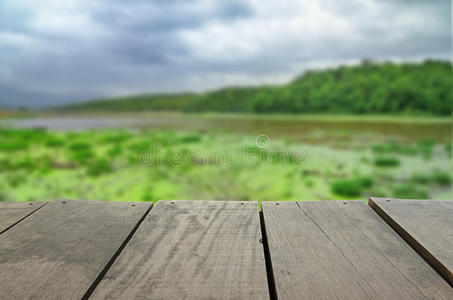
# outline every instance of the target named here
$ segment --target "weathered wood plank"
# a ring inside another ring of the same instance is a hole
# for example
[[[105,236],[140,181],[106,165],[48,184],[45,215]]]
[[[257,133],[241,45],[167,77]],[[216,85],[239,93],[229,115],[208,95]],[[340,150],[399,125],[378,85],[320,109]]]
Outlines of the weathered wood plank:
[[[47,203],[45,202],[0,202],[0,234],[11,228],[13,226],[18,223],[22,220],[30,215],[34,212],[41,207]]]
[[[74,299],[83,297],[87,291],[109,262],[137,224],[150,208],[151,204],[145,203],[58,200],[49,203],[35,213],[7,231],[0,235],[0,294],[2,299]]]
[[[263,202],[263,212],[272,262],[277,293],[280,299],[297,299],[302,297],[309,299],[423,299],[427,298],[452,299],[453,291],[443,279],[371,209],[363,201],[319,201],[315,202]]]
[[[369,205],[428,262],[436,270],[453,286],[453,200],[412,200],[377,198],[370,198]]]
[[[134,299],[138,298],[157,299],[255,299],[269,298],[263,249],[260,240],[261,236],[258,211],[256,202],[214,201],[159,201],[134,235],[92,295],[93,299]]]

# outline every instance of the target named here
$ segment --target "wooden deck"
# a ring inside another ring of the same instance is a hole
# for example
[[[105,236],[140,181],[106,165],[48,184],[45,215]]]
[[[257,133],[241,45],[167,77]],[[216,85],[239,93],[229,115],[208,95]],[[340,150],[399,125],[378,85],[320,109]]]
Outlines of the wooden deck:
[[[260,213],[256,202],[222,201],[160,201],[154,206],[145,202],[110,202],[71,200],[57,200],[46,203],[0,203],[0,299],[270,299],[453,299],[453,201],[383,199],[371,198],[368,205],[362,201],[264,202]]]

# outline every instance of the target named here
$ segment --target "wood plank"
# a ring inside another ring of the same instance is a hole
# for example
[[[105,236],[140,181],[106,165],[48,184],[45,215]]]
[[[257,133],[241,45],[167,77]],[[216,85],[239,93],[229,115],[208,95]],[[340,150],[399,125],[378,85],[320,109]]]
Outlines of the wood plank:
[[[217,201],[159,201],[134,235],[92,295],[93,299],[135,299],[140,298],[159,299],[260,299],[269,297],[261,235],[257,202]]]
[[[4,232],[27,217],[47,203],[45,202],[0,202],[0,234]]]
[[[146,213],[152,204],[147,203],[113,202],[73,200],[57,200],[49,203],[35,213],[7,231],[0,236],[0,294],[2,299],[81,299],[124,242],[136,225]]]
[[[370,198],[369,205],[428,262],[436,270],[453,286],[453,200],[411,200],[380,198]]]
[[[280,299],[298,299],[302,297],[309,299],[424,299],[428,298],[445,299],[452,299],[453,291],[443,279],[369,207],[363,201],[316,201],[314,202],[263,202],[263,213],[272,263],[277,294]]]

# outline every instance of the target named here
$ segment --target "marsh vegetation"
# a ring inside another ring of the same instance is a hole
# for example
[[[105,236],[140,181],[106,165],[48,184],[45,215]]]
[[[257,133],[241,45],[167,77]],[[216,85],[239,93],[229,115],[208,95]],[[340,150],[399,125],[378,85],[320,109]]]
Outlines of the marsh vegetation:
[[[2,127],[0,131],[0,201],[28,201],[47,200],[61,197],[120,201],[172,199],[285,200],[342,199],[364,198],[368,195],[405,198],[451,198],[451,146],[449,119],[437,119],[420,121],[382,120],[376,119],[382,126],[353,126],[350,119],[343,121],[337,119],[332,125],[325,117],[271,119],[261,118],[234,117],[228,121],[223,116],[225,124],[234,124],[234,120],[255,125],[239,132],[230,126],[222,126],[222,121],[211,122],[210,116],[194,118],[196,127],[185,118],[182,126],[169,122],[164,126],[132,126],[120,129],[104,128],[69,131]],[[411,126],[419,130],[419,138],[404,133]],[[258,132],[270,139],[264,143],[257,141]],[[152,154],[144,160],[143,153]],[[359,117],[358,124],[365,124]]]

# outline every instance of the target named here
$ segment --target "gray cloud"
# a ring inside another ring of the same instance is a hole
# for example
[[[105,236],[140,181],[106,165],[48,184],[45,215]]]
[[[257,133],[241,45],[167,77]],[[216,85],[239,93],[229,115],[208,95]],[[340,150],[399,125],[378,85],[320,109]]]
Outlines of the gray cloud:
[[[146,92],[199,91],[227,85],[285,82],[306,69],[332,66],[344,63],[352,63],[366,57],[381,60],[417,60],[425,58],[449,58],[451,54],[451,9],[449,0],[428,1],[388,0],[324,0],[320,1],[302,0],[275,1],[271,0],[174,0],[170,1],[68,0],[55,1],[35,0],[5,0],[0,3],[0,107],[40,107],[73,101]]]

